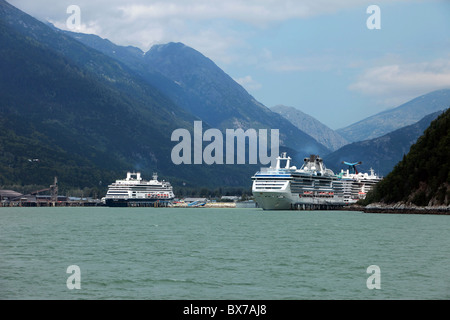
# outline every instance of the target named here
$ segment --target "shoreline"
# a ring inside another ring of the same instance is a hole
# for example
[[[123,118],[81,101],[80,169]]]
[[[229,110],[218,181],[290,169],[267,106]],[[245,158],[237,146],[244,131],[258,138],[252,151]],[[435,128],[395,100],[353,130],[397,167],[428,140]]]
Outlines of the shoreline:
[[[331,209],[325,211],[357,211],[367,213],[394,214],[413,214],[436,215],[450,215],[450,206],[432,206],[422,207],[411,205],[407,205],[403,203],[398,203],[391,205],[380,203],[375,203],[365,206],[358,205],[354,204],[337,209]],[[107,207],[97,202],[88,202],[84,203],[80,202],[73,202],[71,203],[43,203],[39,205],[32,205],[24,203],[8,206],[0,205],[0,208],[23,207]],[[171,206],[167,208],[246,208],[245,206],[241,206],[234,202],[217,202],[215,203],[207,203],[202,206],[188,206],[187,204]],[[302,211],[322,211],[320,210],[309,209],[311,210],[299,210]],[[250,208],[258,208],[252,206]]]
[[[393,214],[422,214],[427,215],[431,214],[436,215],[450,215],[450,206],[431,206],[421,207],[413,205],[409,205],[402,203],[398,203],[391,205],[380,203],[376,203],[365,206],[354,205],[341,209],[347,211],[361,211],[365,213],[370,213]]]

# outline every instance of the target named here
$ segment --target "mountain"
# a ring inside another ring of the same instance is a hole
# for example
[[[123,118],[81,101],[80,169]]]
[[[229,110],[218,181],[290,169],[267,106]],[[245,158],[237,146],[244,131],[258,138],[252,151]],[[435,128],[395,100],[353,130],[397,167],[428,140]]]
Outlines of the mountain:
[[[185,110],[196,116],[210,126],[221,130],[230,129],[280,129],[280,145],[293,149],[302,156],[312,153],[326,154],[330,152],[326,147],[279,115],[260,103],[212,61],[196,50],[181,43],[171,43],[153,46],[148,52],[144,53],[137,48],[118,46],[107,40],[94,35],[88,35],[64,31],[63,33],[119,61],[141,76],[148,83],[157,88]]]
[[[176,143],[171,141],[171,134],[177,129],[187,129],[192,132],[194,120],[204,120],[203,131],[211,127],[204,114],[193,115],[186,105],[180,106],[179,100],[201,102],[212,107],[216,103],[177,83],[151,66],[142,52],[132,47],[118,47],[105,40],[100,41],[104,46],[103,50],[114,49],[110,56],[81,42],[68,34],[35,19],[4,1],[0,0],[0,92],[0,185],[47,185],[53,182],[53,177],[58,176],[60,188],[100,188],[104,191],[107,184],[123,177],[127,170],[140,170],[146,179],[156,170],[161,178],[171,181],[174,185],[188,188],[211,187],[235,187],[250,188],[252,175],[260,167],[256,165],[174,165],[171,159],[171,152]],[[310,152],[329,152],[326,148],[267,108],[254,102],[250,107],[249,102],[235,98],[239,96],[249,99],[249,95],[241,91],[232,98],[233,90],[225,93],[216,92],[221,98],[228,97],[234,102],[220,104],[222,110],[237,105],[228,115],[235,128],[246,125],[257,128],[282,129],[281,143],[289,140],[301,148],[294,150],[282,145],[281,151],[288,150],[294,158],[297,151],[301,157]],[[215,72],[225,78],[230,79],[211,62],[194,50],[189,48],[190,54],[211,69],[208,73]],[[234,87],[236,83],[221,83],[219,78],[215,84],[218,91],[225,90],[221,85]],[[174,44],[176,50],[186,47],[180,44]],[[178,63],[182,63],[185,56],[180,55]],[[187,76],[194,66],[185,70]],[[201,81],[193,81],[197,85],[202,87]],[[94,43],[99,37],[90,37]]]
[[[189,119],[196,119],[181,109],[159,92],[131,73],[122,65],[68,37],[56,33],[47,26],[13,7],[4,1],[0,1],[0,70],[0,106],[2,137],[2,166],[2,183],[45,183],[58,174],[61,182],[81,187],[96,185],[101,181],[111,181],[111,177],[124,170],[143,167],[162,169],[170,158],[170,151],[166,143],[168,130],[191,125]],[[29,168],[28,158],[41,160]]]
[[[411,203],[419,206],[436,205],[443,205],[448,206],[450,203],[450,109],[448,109],[431,123],[424,133],[411,148],[409,152],[395,167],[389,175],[378,184],[374,190],[367,195],[366,203],[381,202],[389,204],[398,202]]]
[[[254,167],[244,166],[191,166],[184,168],[174,165],[171,160],[171,151],[175,143],[171,142],[171,133],[178,128],[192,129],[193,123],[197,118],[179,106],[125,65],[40,22],[5,2],[0,0],[0,98],[0,185],[30,184],[49,185],[57,175],[61,187],[102,187],[125,175],[127,170],[141,170],[144,177],[150,177],[153,171],[158,171],[160,177],[178,184],[185,182],[187,186],[245,186],[251,184],[250,176],[255,172]]]
[[[334,151],[340,148],[349,143],[348,141],[333,130],[328,127],[313,117],[303,112],[296,108],[282,105],[278,105],[271,108],[271,110],[279,114],[289,121],[298,128],[308,134],[320,143],[325,146],[332,151]]]
[[[377,174],[383,176],[387,175],[402,158],[409,152],[410,148],[430,125],[430,123],[440,115],[443,111],[439,111],[426,116],[416,123],[394,131],[378,138],[357,142],[347,145],[332,153],[324,157],[324,161],[329,168],[337,172],[344,168],[341,161],[354,162],[362,161],[360,170],[366,172],[371,168],[375,170]]]
[[[450,107],[450,89],[442,89],[423,95],[412,100],[395,108],[387,110],[353,124],[345,128],[335,130],[343,137],[352,142],[361,141],[378,137],[405,126],[410,125],[418,121],[428,114],[445,109]]]

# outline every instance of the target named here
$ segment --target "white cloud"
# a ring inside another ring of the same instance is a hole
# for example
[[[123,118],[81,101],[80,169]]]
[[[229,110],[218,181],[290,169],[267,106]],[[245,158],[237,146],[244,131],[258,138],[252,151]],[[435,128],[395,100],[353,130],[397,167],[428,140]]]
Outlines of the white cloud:
[[[440,59],[429,62],[401,64],[394,64],[370,68],[366,70],[359,76],[358,80],[350,85],[349,89],[380,99],[379,102],[386,105],[395,105],[432,91],[445,88],[450,88],[450,59]]]
[[[229,28],[223,28],[217,21],[227,21],[260,27],[268,27],[273,23],[291,19],[302,18],[331,13],[350,7],[361,6],[361,0],[351,0],[343,2],[328,0],[307,1],[303,0],[207,0],[158,0],[154,1],[142,0],[131,0],[125,2],[121,0],[24,0],[8,0],[11,4],[40,19],[51,21],[58,26],[63,27],[68,16],[66,12],[67,7],[74,4],[80,7],[83,30],[87,32],[100,31],[100,36],[107,38],[118,44],[139,46],[143,51],[153,44],[174,41],[188,42],[184,40],[198,35],[201,28],[207,29],[209,35],[216,37],[204,40],[219,41],[224,37],[223,43],[229,43],[229,39],[237,35]]]
[[[246,76],[241,78],[235,79],[233,79],[247,90],[250,91],[257,90],[261,89],[262,85],[256,81],[249,75]]]
[[[144,18],[155,19],[170,19],[176,17],[183,19],[207,20],[224,18],[236,20],[259,25],[263,25],[269,22],[276,21],[281,21],[294,18],[303,18],[337,11],[339,9],[360,4],[358,0],[348,1],[344,4],[332,0],[324,1],[274,0],[205,0],[190,1],[180,0],[173,0],[169,1],[157,1],[150,3],[143,1],[132,1],[131,3],[119,6],[119,10],[122,11],[125,18],[131,20]]]
[[[73,31],[73,32],[89,34],[95,34],[97,35],[102,33],[102,30],[99,24],[95,21],[91,21],[87,24],[85,23],[81,23],[78,27],[74,27],[73,29],[67,27],[67,23],[66,22],[56,21],[49,19],[48,22],[52,23],[54,26],[60,29]]]

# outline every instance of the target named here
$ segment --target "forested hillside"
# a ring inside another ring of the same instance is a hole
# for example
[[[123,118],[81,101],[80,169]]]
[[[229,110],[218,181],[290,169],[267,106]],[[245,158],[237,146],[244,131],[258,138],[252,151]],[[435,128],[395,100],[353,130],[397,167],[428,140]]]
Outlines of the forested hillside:
[[[373,192],[369,193],[364,205],[375,202],[393,203],[400,202],[410,203],[421,206],[432,205],[449,205],[450,201],[450,109],[447,109],[444,113],[431,123],[429,127],[425,132],[411,148],[409,153],[398,163],[390,174],[376,186]]]

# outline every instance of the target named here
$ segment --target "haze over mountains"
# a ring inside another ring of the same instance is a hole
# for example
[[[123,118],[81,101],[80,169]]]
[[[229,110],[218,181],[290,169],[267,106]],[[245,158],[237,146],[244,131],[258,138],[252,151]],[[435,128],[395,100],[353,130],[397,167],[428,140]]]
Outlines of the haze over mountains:
[[[307,133],[313,137],[319,142],[325,146],[332,151],[334,151],[345,145],[349,143],[346,139],[341,136],[335,131],[323,124],[321,122],[296,108],[282,105],[278,105],[271,108],[272,111],[278,113],[284,117],[301,130]]]
[[[98,36],[62,31],[39,21],[0,0],[0,147],[0,185],[25,184],[37,184],[48,185],[56,174],[63,185],[75,187],[101,187],[123,176],[127,170],[140,170],[146,178],[154,171],[176,185],[201,186],[231,186],[250,187],[250,177],[260,167],[255,165],[174,165],[171,160],[171,149],[177,143],[171,142],[171,133],[178,128],[192,129],[194,121],[202,119],[204,128],[233,129],[280,129],[282,150],[287,150],[298,166],[305,155],[318,154],[323,157],[334,151],[333,156],[345,151],[357,155],[359,149],[344,149],[347,142],[391,132],[395,127],[413,124],[426,115],[449,106],[449,90],[442,90],[423,96],[395,109],[389,110],[336,132],[296,109],[280,107],[270,109],[260,103],[213,62],[196,50],[181,43],[171,43],[155,46],[145,53],[138,48],[119,46]],[[407,148],[420,136],[424,121],[419,127],[396,145]],[[388,141],[379,151],[378,158],[389,157],[390,146]],[[390,121],[394,116],[403,121]],[[325,162],[330,167],[338,164]],[[384,139],[377,142],[380,146]]]
[[[440,111],[450,107],[450,89],[442,89],[420,96],[395,108],[389,109],[344,128],[336,130],[343,137],[352,142],[376,138],[395,130],[414,123],[418,121],[427,115],[437,111]]]

